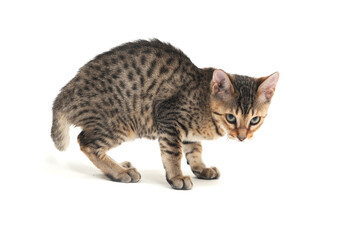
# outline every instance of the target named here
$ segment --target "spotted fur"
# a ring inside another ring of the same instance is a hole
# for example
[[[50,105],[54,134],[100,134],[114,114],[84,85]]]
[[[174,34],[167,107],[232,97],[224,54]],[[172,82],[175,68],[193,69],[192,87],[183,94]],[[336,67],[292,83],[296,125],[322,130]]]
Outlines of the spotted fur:
[[[192,185],[191,178],[182,175],[180,164],[183,152],[192,170],[197,177],[205,179],[216,179],[221,175],[215,167],[207,168],[201,158],[202,147],[199,141],[205,139],[215,139],[227,133],[236,139],[248,116],[260,113],[264,115],[270,102],[258,102],[259,87],[267,78],[256,79],[244,76],[226,74],[227,78],[223,85],[215,85],[215,72],[222,71],[211,68],[198,69],[181,50],[175,48],[169,44],[154,40],[149,41],[139,40],[139,41],[127,43],[99,55],[82,67],[77,74],[61,91],[55,100],[53,106],[53,122],[51,135],[56,147],[60,150],[65,150],[67,146],[69,126],[74,125],[80,127],[82,131],[77,138],[81,149],[95,165],[107,176],[114,181],[127,182],[136,182],[140,180],[140,175],[134,167],[129,163],[118,164],[106,154],[108,150],[124,142],[137,138],[158,139],[167,180],[174,189],[190,189]],[[239,126],[230,126],[224,118],[225,114],[231,112],[239,119]],[[221,96],[217,93],[228,94]],[[230,89],[223,89],[226,85]]]

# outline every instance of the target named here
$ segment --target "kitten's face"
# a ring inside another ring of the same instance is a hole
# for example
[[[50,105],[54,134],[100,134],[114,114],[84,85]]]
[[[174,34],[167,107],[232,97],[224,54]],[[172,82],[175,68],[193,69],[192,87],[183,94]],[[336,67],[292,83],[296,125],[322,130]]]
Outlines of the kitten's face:
[[[221,70],[215,70],[213,75],[211,105],[214,120],[218,123],[223,130],[227,132],[230,137],[242,141],[248,138],[252,138],[255,131],[257,131],[263,123],[265,118],[279,77],[279,73],[275,73],[267,77],[259,78],[258,79],[244,76],[234,75],[229,75]]]

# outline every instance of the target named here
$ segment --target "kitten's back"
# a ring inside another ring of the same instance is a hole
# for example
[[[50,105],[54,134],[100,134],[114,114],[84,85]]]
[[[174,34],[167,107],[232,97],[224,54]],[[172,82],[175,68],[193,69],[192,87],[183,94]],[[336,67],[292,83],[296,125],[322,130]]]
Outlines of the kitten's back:
[[[99,55],[82,67],[74,79],[65,86],[54,102],[54,121],[52,133],[53,139],[58,139],[57,142],[65,142],[66,134],[68,128],[60,129],[56,124],[60,119],[67,120],[67,125],[72,124],[84,128],[101,128],[109,132],[116,128],[127,134],[131,131],[136,132],[141,137],[143,136],[153,138],[156,132],[152,115],[154,102],[169,98],[174,95],[185,85],[191,85],[190,79],[194,78],[200,71],[182,51],[168,44],[155,39],[150,41],[141,40],[124,44]],[[64,149],[67,144],[56,144],[60,149]]]

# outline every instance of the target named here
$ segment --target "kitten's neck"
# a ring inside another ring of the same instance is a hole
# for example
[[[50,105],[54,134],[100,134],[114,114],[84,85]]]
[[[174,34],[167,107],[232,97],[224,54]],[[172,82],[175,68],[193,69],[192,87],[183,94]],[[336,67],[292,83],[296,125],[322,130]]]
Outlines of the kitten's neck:
[[[202,74],[204,80],[208,81],[209,83],[209,85],[212,79],[213,72],[215,71],[215,68],[209,67],[205,68],[203,68],[199,69]]]
[[[204,119],[207,119],[203,122],[203,126],[206,126],[207,129],[210,130],[208,139],[215,139],[224,136],[226,133],[224,129],[214,120],[213,116],[213,112],[211,108],[211,102],[210,104],[211,94],[211,83],[213,75],[215,68],[207,67],[209,68],[204,68],[200,69],[203,84],[203,92],[202,99],[204,99],[203,109]]]

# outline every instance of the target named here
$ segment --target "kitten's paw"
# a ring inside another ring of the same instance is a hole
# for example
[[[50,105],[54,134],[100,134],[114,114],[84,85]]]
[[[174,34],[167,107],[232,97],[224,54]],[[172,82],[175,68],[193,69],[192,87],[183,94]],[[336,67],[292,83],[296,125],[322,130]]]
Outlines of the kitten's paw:
[[[218,169],[215,167],[211,167],[209,168],[205,168],[201,171],[197,171],[193,170],[193,172],[196,176],[197,178],[201,179],[205,179],[209,180],[214,179],[218,179],[220,177],[220,173]]]
[[[123,182],[127,183],[134,182],[134,183],[139,181],[141,178],[141,176],[139,172],[132,166],[130,162],[124,162],[120,164],[122,167],[126,169],[125,171],[117,174],[115,176],[108,174],[107,175],[111,180],[119,182]]]
[[[126,161],[119,164],[121,165],[121,166],[125,168],[134,168],[132,164],[130,162]]]
[[[167,180],[171,186],[173,188],[179,190],[190,190],[193,186],[193,184],[189,176],[177,176],[170,179],[167,178]]]

